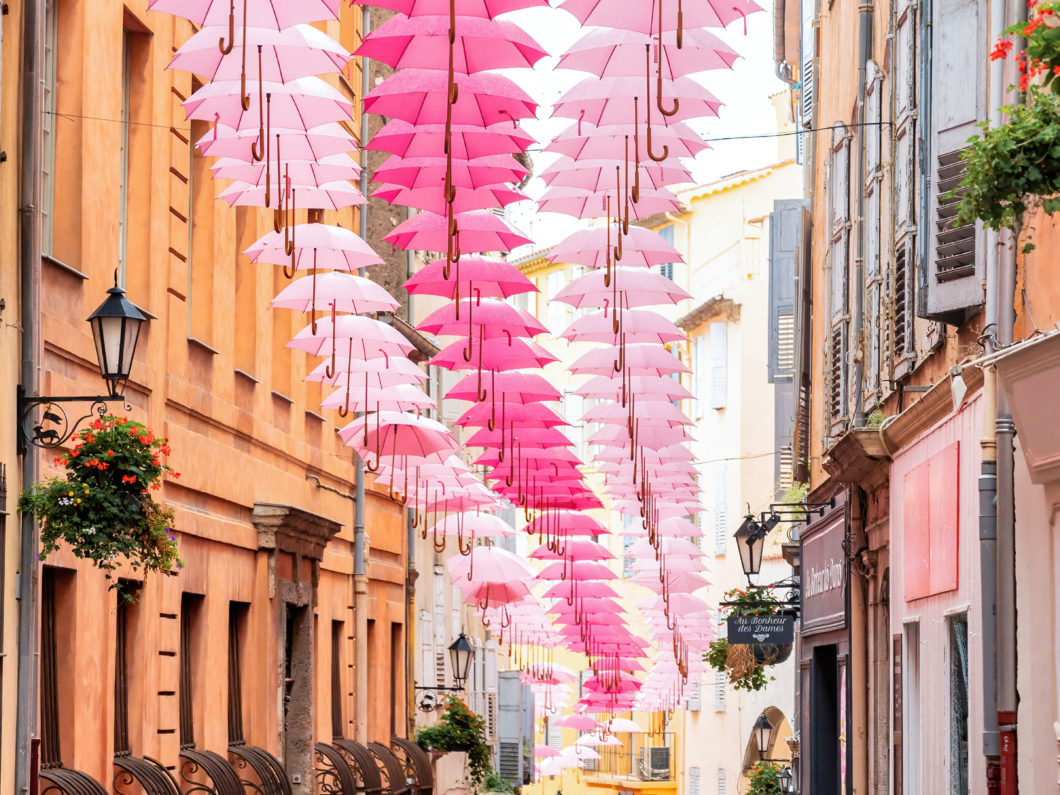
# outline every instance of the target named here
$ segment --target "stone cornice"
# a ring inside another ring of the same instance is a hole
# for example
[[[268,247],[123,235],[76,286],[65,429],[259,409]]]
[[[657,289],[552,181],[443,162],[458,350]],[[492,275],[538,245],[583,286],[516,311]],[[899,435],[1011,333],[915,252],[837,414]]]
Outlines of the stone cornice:
[[[342,525],[338,522],[292,506],[263,503],[255,503],[251,516],[251,520],[258,532],[258,548],[262,550],[279,551],[318,561],[322,559],[325,546],[341,529]]]

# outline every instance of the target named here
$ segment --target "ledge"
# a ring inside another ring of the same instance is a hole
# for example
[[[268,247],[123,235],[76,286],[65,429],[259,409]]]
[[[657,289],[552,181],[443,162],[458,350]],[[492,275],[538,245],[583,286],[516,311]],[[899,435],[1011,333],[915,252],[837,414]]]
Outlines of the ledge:
[[[67,273],[84,280],[88,280],[89,276],[76,268],[52,256],[44,254],[41,262],[50,264]]]
[[[203,341],[193,336],[188,336],[187,339],[188,343],[196,347],[200,348],[213,355],[219,355],[220,351]]]

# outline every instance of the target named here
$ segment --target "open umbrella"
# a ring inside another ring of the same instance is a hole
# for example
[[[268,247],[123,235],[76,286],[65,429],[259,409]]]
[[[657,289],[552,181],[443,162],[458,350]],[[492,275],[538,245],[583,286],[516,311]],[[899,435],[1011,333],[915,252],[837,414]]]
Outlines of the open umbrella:
[[[535,139],[508,119],[485,127],[466,124],[452,124],[450,131],[451,152],[454,159],[463,159],[525,151],[535,143]],[[405,157],[426,156],[445,157],[445,123],[415,124],[399,119],[391,119],[373,137],[366,148]]]
[[[446,120],[449,109],[448,77],[444,71],[420,69],[405,69],[394,74],[372,90],[364,99],[364,108],[366,112],[403,120],[413,124],[440,124]],[[513,125],[520,119],[533,118],[537,106],[529,96],[511,80],[498,74],[482,73],[470,75],[456,75],[454,79],[458,89],[458,98],[451,108],[452,123],[484,127],[506,121]]]

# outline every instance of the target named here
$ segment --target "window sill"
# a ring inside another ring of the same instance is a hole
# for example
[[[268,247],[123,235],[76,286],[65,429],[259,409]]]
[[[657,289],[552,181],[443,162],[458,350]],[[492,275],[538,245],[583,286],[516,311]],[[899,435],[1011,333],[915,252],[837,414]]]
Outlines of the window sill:
[[[76,268],[49,255],[45,254],[42,257],[42,261],[50,264],[82,280],[88,280],[89,276]]]
[[[204,350],[213,355],[219,355],[219,351],[203,341],[189,335],[186,340],[191,344]]]

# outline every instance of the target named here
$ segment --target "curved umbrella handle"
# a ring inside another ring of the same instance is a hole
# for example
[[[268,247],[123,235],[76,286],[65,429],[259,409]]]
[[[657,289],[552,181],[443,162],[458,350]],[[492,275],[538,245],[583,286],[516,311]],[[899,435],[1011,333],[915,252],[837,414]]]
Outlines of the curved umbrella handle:
[[[613,364],[613,370],[617,373],[621,372],[625,369],[626,363],[626,358],[625,354],[626,350],[625,345],[625,336],[623,333],[619,347],[619,352]]]
[[[634,203],[638,203],[640,198],[640,179],[639,166],[640,162],[639,143],[640,136],[639,131],[639,97],[635,96],[634,99],[634,183],[631,192],[631,198]]]
[[[656,106],[660,113],[667,117],[672,117],[678,113],[680,106],[679,98],[675,96],[673,99],[673,104],[671,108],[664,107],[662,95],[663,87],[662,67],[660,62],[657,80]]]
[[[605,288],[611,286],[612,274],[612,263],[611,256],[612,252],[611,235],[611,224],[610,195],[605,195],[606,223],[607,225],[606,230],[605,269],[603,283]],[[604,302],[605,316],[606,318],[607,300],[605,297]]]
[[[506,109],[502,108],[499,109],[499,113],[507,117],[512,123],[513,129],[518,129],[518,123],[514,116]]]
[[[468,314],[468,334],[467,343],[462,353],[465,362],[470,363],[473,358],[473,340],[474,336],[473,321],[473,302],[469,301]],[[480,335],[480,346],[482,342],[481,335]]]
[[[233,50],[235,37],[235,13],[234,15],[235,0],[230,0],[229,29],[227,44],[223,36],[219,38],[218,46],[221,54],[226,55],[230,54]]]
[[[657,155],[653,150],[651,128],[647,126],[646,143],[647,153],[652,160],[656,162],[664,162],[669,156],[669,146],[664,144],[662,148],[662,153]]]
[[[285,173],[285,178],[290,195],[285,211],[288,215],[285,227],[285,253],[293,256],[295,252],[295,237],[294,224],[296,204],[296,190],[291,190],[290,178]]]
[[[263,117],[260,122],[258,139],[252,143],[251,153],[253,162],[259,162],[267,158],[268,139],[265,135],[266,121]],[[260,93],[259,96],[259,113],[266,113],[270,128],[271,126],[271,91],[265,95],[264,107],[260,101]],[[269,196],[269,187],[267,184],[266,189],[266,207],[271,206],[268,202]],[[279,167],[278,161],[276,166]]]

